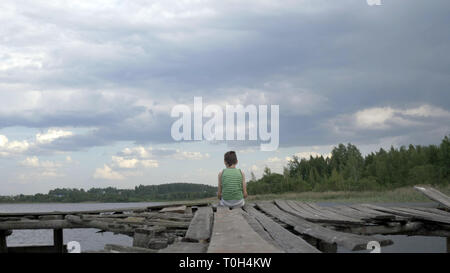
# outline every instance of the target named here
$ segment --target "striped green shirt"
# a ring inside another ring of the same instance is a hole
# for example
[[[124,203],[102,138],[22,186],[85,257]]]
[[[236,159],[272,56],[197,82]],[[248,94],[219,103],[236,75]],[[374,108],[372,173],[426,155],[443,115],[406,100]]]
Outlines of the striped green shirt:
[[[243,178],[240,169],[232,168],[227,168],[223,170],[222,175],[222,196],[223,200],[239,200],[244,198],[243,195],[243,191],[242,180]]]

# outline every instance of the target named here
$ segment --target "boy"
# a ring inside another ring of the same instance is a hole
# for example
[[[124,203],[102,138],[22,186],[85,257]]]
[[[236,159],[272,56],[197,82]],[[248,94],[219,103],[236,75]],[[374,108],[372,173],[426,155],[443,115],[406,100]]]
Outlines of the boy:
[[[221,171],[218,176],[218,197],[220,201],[219,205],[228,207],[232,209],[244,206],[245,203],[244,198],[248,197],[244,173],[239,169],[235,168],[238,162],[236,154],[234,151],[230,151],[224,154],[224,163],[226,168]]]

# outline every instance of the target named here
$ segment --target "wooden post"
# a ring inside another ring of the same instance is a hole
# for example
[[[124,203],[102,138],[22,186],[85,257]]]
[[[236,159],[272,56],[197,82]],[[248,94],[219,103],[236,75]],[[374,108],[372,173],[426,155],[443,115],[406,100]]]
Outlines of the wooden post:
[[[448,237],[446,238],[447,248],[447,253],[450,253],[450,237]]]
[[[53,235],[55,252],[59,253],[63,253],[64,252],[63,237],[63,229],[54,229],[53,231]]]
[[[0,253],[7,253],[8,251],[6,237],[7,235],[5,231],[4,230],[0,230]]]

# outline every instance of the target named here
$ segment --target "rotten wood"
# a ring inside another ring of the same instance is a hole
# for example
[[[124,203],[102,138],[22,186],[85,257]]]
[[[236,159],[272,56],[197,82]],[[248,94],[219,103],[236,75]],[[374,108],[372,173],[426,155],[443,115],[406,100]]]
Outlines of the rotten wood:
[[[450,197],[449,197],[443,193],[433,188],[429,187],[428,188],[416,186],[415,185],[414,189],[420,192],[430,199],[449,209],[450,209]]]
[[[199,207],[196,211],[194,216],[192,220],[189,225],[188,229],[184,238],[185,241],[202,242],[208,241],[211,236],[213,220],[213,212],[211,207]]]
[[[392,240],[381,239],[370,236],[366,236],[341,232],[329,229],[317,224],[309,222],[302,218],[293,215],[281,210],[271,202],[259,202],[255,205],[264,212],[293,227],[293,229],[301,234],[313,237],[331,244],[335,243],[344,247],[350,250],[361,250],[366,248],[368,242],[373,241],[378,241],[382,246],[392,244]]]
[[[295,235],[281,226],[265,215],[258,211],[254,208],[250,207],[245,207],[245,210],[259,222],[269,234],[273,239],[282,249],[284,251],[288,253],[319,253],[320,251],[314,247],[309,244],[304,240],[300,237]]]

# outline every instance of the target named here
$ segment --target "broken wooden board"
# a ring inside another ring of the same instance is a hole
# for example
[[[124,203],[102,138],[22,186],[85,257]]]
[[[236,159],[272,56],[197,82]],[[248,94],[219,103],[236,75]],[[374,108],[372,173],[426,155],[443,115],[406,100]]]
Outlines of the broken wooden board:
[[[264,228],[255,218],[245,211],[244,213],[243,211],[243,215],[245,219],[249,224],[258,234],[260,236],[265,240],[279,249],[283,249],[281,247],[273,238]],[[252,206],[248,204],[245,204],[244,209],[248,208],[248,207]]]
[[[213,212],[211,207],[199,207],[196,211],[194,216],[192,220],[189,225],[188,229],[184,238],[185,241],[202,242],[207,241],[211,237],[212,227],[213,216]]]
[[[321,226],[321,225],[310,222],[300,217],[295,216],[280,209],[274,204],[270,202],[257,202],[256,206],[267,214],[293,227],[295,231],[299,232],[301,234],[310,236],[330,244],[335,244],[340,245],[350,250],[359,250],[366,249],[368,241],[378,241],[383,246],[393,244],[392,240],[380,239],[376,237],[353,234],[332,230]]]
[[[409,218],[411,220],[419,220],[444,224],[450,224],[450,218],[439,214],[425,211],[412,208],[392,207],[384,207],[368,204],[362,204],[362,205],[370,208],[376,210],[389,213],[398,215]]]
[[[167,247],[158,251],[160,253],[205,253],[207,249],[208,245],[207,243],[203,243],[185,242],[175,242]]]
[[[275,204],[283,210],[291,214],[309,221],[314,222],[322,223],[339,224],[361,224],[361,221],[357,219],[352,219],[348,217],[341,215],[337,215],[336,213],[329,211],[324,216],[325,212],[320,212],[314,209],[305,203],[288,200],[275,200]],[[333,216],[329,215],[333,213]]]
[[[275,253],[282,252],[274,246],[263,239],[255,232],[244,218],[242,214],[242,209],[237,209],[229,210],[228,208],[218,207],[214,217],[213,233],[212,234],[210,243],[207,252],[210,253]]]
[[[342,215],[340,215],[332,211],[328,211],[312,207],[310,204],[288,200],[275,200],[276,205],[277,205],[285,211],[289,213],[307,220],[313,222],[327,223],[334,224],[362,224],[363,222],[359,219],[352,218]]]
[[[430,199],[438,203],[448,209],[450,209],[450,197],[435,189],[430,187],[428,188],[416,186],[415,185],[414,189],[420,192],[426,196]]]
[[[181,213],[185,213],[187,208],[185,205],[181,205],[183,206],[169,207],[162,208],[159,212],[161,213],[168,212]]]
[[[254,208],[250,206],[246,206],[245,210],[248,214],[256,219],[273,239],[282,249],[284,251],[288,253],[321,253],[318,249],[308,243],[302,238],[290,232],[268,217]]]

